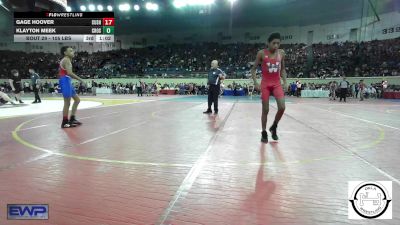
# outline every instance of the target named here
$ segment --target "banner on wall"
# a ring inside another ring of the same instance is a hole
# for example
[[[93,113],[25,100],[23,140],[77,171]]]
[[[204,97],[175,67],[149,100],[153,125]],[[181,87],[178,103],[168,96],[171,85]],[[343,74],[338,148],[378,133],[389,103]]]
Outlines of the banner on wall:
[[[398,26],[388,28],[382,29],[382,34],[389,34],[397,32],[400,32],[400,25]]]

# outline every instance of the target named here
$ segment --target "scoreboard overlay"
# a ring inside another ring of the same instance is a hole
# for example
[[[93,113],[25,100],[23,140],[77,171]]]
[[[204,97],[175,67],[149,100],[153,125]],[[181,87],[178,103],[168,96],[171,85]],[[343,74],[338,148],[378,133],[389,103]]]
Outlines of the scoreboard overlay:
[[[115,23],[114,16],[114,12],[14,12],[14,42],[114,42],[114,27]]]

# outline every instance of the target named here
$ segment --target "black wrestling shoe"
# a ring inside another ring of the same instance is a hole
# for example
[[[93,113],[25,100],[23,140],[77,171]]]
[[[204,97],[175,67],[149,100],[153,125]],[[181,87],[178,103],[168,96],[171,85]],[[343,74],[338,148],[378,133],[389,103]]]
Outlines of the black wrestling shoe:
[[[25,103],[21,100],[19,100],[20,105],[21,104],[23,104]]]
[[[69,119],[69,123],[77,126],[83,125],[82,124],[80,121],[76,120],[75,116],[71,116],[70,121]]]
[[[261,142],[266,143],[268,143],[268,134],[265,130],[261,132],[262,136],[261,138]]]
[[[70,123],[77,126],[83,125],[81,124],[83,123],[75,119],[74,120],[70,120]]]
[[[207,110],[202,113],[206,114],[211,114],[213,112],[211,110]]]
[[[71,123],[68,121],[63,121],[61,125],[61,128],[64,128],[62,129],[67,128],[72,128],[78,126]]]
[[[276,125],[272,125],[269,130],[271,133],[272,139],[276,141],[277,140],[279,139],[277,133],[277,127]]]

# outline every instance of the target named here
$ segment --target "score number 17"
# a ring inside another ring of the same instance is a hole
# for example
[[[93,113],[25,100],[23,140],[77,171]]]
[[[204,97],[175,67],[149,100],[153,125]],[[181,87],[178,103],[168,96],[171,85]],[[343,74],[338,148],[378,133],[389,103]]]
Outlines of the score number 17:
[[[103,18],[103,26],[114,26],[114,18]]]

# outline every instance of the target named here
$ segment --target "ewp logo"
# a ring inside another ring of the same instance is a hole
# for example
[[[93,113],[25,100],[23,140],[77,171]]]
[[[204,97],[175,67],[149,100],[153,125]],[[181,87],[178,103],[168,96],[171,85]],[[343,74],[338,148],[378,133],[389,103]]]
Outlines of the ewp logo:
[[[8,204],[7,207],[7,219],[10,220],[47,220],[49,215],[49,211],[48,210],[49,208],[47,204],[26,204],[22,205],[18,204]]]

